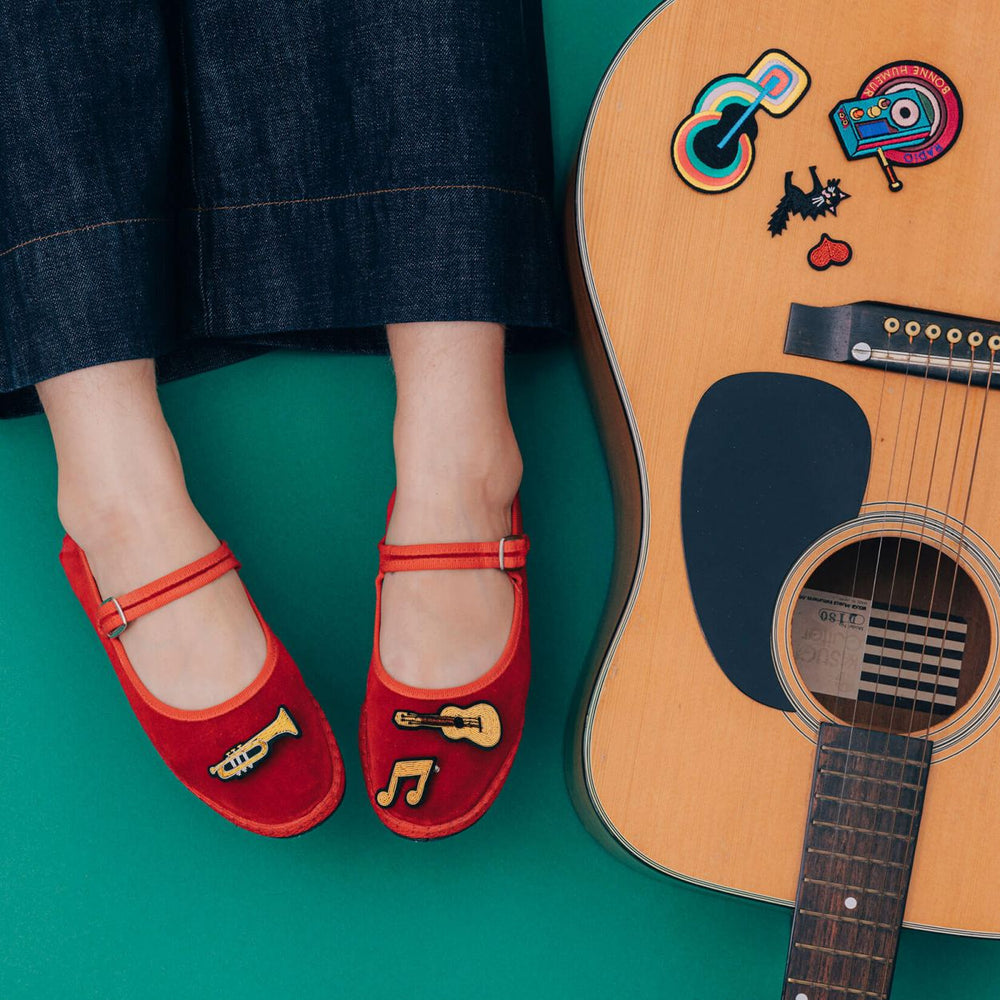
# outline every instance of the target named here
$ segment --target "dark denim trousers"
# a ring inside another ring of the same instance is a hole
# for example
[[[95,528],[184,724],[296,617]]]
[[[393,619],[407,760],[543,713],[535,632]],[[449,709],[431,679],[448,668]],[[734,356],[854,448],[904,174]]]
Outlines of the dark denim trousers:
[[[501,322],[529,337],[568,327],[568,307],[552,216],[551,138],[539,0],[0,0],[0,417],[36,411],[35,381],[98,363],[154,356],[163,380],[199,371],[277,346],[325,350],[379,350],[387,322],[457,319]]]

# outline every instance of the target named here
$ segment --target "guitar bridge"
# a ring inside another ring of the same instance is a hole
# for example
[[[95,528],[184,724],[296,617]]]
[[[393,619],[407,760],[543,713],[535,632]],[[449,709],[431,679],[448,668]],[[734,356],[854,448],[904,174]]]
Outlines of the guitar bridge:
[[[834,307],[815,307],[793,303],[790,309],[784,351],[788,354],[862,366],[993,388],[1000,379],[1000,323],[876,302],[862,302]]]

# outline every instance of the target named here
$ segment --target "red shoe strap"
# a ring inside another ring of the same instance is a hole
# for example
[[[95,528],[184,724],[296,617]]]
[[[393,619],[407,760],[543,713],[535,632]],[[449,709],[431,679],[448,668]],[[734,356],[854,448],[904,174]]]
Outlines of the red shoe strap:
[[[507,571],[523,568],[530,545],[526,535],[509,535],[497,542],[477,543],[448,543],[417,545],[391,545],[383,542],[379,544],[380,572],[394,572],[424,570],[476,569],[499,569]]]
[[[135,620],[212,582],[231,570],[238,569],[240,565],[224,541],[214,552],[127,594],[106,599],[100,606],[97,622],[98,631],[107,638],[116,638]]]

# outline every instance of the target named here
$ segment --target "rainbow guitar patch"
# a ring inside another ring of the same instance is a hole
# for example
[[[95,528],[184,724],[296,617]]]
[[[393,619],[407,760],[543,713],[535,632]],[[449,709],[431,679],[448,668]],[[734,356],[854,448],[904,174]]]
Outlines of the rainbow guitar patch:
[[[678,127],[673,137],[672,156],[674,167],[684,182],[699,192],[717,194],[732,190],[745,180],[753,166],[758,128],[756,117],[758,111],[763,110],[773,117],[784,117],[799,103],[810,87],[809,73],[782,50],[771,50],[764,53],[746,73],[724,75],[712,81],[703,89],[694,103],[691,114]]]

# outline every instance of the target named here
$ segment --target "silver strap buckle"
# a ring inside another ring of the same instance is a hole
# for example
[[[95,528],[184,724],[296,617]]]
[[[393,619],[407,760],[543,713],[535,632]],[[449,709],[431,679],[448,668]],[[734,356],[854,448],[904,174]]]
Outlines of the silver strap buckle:
[[[113,639],[119,637],[127,628],[129,623],[123,610],[118,600],[113,596],[101,602],[102,607],[109,603],[113,604],[121,620],[121,624],[107,634],[107,639]]]
[[[504,536],[499,543],[499,569],[504,572],[506,572],[505,557],[505,543],[522,539],[526,536],[522,534]]]

